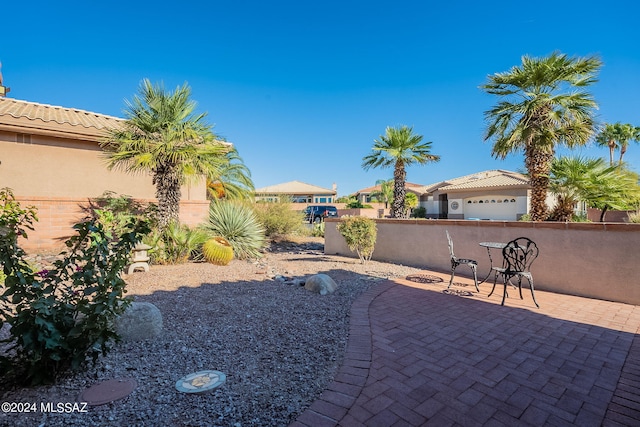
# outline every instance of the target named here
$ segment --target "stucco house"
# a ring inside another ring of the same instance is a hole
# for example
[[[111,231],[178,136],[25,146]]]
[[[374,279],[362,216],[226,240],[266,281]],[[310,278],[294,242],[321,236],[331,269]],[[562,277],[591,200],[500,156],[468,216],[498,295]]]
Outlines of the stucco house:
[[[263,187],[255,190],[255,197],[256,201],[276,201],[283,197],[289,198],[293,203],[312,204],[323,204],[334,203],[337,195],[337,187],[334,183],[332,189],[328,189],[298,181],[291,181],[289,182]]]
[[[360,203],[364,204],[368,204],[373,203],[375,198],[371,195],[382,190],[380,184],[373,186],[358,190],[357,192],[353,194]],[[420,191],[425,185],[415,183],[405,182],[405,191],[415,193],[418,197],[422,194]]]
[[[149,174],[132,175],[118,170],[108,170],[98,143],[105,136],[107,129],[120,126],[124,119],[78,109],[47,105],[15,99],[0,97],[0,187],[10,187],[22,205],[34,205],[38,210],[39,221],[23,247],[28,250],[46,250],[59,247],[65,238],[72,233],[71,226],[82,217],[82,206],[86,206],[89,200],[108,191],[146,201],[155,201],[155,189]],[[207,215],[208,204],[204,182],[182,187],[181,221],[188,224],[199,224]]]
[[[420,205],[426,208],[428,218],[456,219],[517,220],[529,211],[530,187],[528,178],[520,173],[503,170],[488,170],[456,178],[425,186],[415,190],[420,192]]]

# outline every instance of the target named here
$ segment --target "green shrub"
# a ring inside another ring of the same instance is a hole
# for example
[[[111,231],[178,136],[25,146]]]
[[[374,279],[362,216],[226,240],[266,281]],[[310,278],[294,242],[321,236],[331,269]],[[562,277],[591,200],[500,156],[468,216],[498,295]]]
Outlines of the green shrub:
[[[151,262],[157,264],[179,264],[188,262],[191,259],[199,259],[202,245],[210,236],[208,232],[197,228],[193,228],[173,222],[169,224],[165,230],[155,230],[143,239],[143,242],[152,247],[149,251]]]
[[[292,203],[288,200],[284,199],[277,202],[260,202],[255,204],[254,208],[256,216],[264,228],[266,236],[270,238],[281,237],[292,235],[304,235],[306,229],[304,223],[304,213],[292,209]]]
[[[234,254],[237,259],[247,259],[260,257],[262,248],[265,246],[265,230],[257,217],[251,205],[237,201],[225,200],[211,201],[209,212],[209,220],[203,227],[213,235],[223,237],[232,245]]]
[[[348,217],[338,224],[337,229],[344,238],[350,250],[357,253],[361,263],[365,263],[366,261],[370,260],[373,253],[377,235],[377,228],[374,220],[366,217]]]
[[[324,237],[325,235],[325,225],[324,221],[319,223],[313,224],[313,227],[310,234],[314,237]]]
[[[635,211],[637,212],[632,212],[628,214],[628,222],[633,223],[640,223],[640,210]]]
[[[426,208],[422,206],[418,206],[420,207],[416,207],[413,211],[413,216],[416,218],[426,218]]]
[[[155,223],[157,206],[153,204],[146,205],[134,200],[131,196],[125,195],[116,195],[116,193],[109,191],[105,191],[101,196],[92,201],[86,210],[91,216],[96,218],[104,227],[107,232],[114,236],[120,235],[132,219],[143,219],[148,222],[151,227],[155,227]]]
[[[121,272],[129,262],[131,249],[149,229],[145,221],[132,221],[124,227],[125,233],[114,239],[95,218],[75,225],[78,234],[65,242],[68,250],[62,253],[63,259],[55,261],[53,269],[34,272],[25,260],[26,253],[17,245],[18,236],[26,237],[25,228],[30,230],[37,219],[34,208],[22,209],[8,189],[0,190],[0,263],[6,276],[3,291],[0,297],[0,328],[5,321],[11,326],[9,338],[3,341],[12,347],[6,355],[0,356],[0,368],[14,378],[33,384],[53,381],[57,375],[68,369],[78,369],[86,365],[88,355],[95,361],[99,355],[107,353],[110,340],[118,338],[113,329],[113,319],[127,308],[128,302],[124,297],[125,283],[121,277]]]

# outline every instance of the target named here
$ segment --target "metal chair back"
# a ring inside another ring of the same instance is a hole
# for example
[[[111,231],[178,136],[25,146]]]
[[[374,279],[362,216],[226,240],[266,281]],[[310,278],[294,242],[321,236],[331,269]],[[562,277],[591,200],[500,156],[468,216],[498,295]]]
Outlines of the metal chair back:
[[[529,272],[531,265],[538,256],[539,254],[539,250],[535,242],[525,237],[520,237],[507,243],[502,252],[504,260],[503,266],[506,274],[524,272]]]
[[[454,254],[453,243],[453,242],[448,231],[449,230],[445,230],[448,242],[448,245],[451,258],[455,260],[456,258]]]

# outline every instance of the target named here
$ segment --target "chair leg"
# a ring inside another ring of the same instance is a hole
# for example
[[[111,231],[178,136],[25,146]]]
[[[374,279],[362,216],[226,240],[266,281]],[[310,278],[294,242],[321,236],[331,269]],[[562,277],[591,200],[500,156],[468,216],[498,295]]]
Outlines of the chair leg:
[[[497,280],[497,276],[498,274],[497,271],[494,275],[494,279],[493,286],[491,291],[488,295],[489,298],[493,293],[495,289]]]
[[[518,286],[519,290],[519,294],[522,301],[523,298],[522,291],[522,278],[523,277],[519,276],[519,282]]]
[[[453,281],[455,272],[457,265],[452,265],[452,268],[450,281],[448,287],[449,289],[452,285]]]
[[[535,304],[537,308],[541,308],[540,307],[535,298],[534,292],[534,288],[533,279],[531,276],[530,280],[528,277],[527,280],[529,281],[532,297]]]
[[[503,297],[501,305],[504,306],[505,301],[507,294],[507,283],[510,281],[507,279],[507,275],[506,274],[502,277],[504,277],[504,290]]]
[[[475,287],[477,292],[479,292],[479,289],[477,277],[477,267],[474,265],[472,265],[471,268],[473,272],[474,281]]]

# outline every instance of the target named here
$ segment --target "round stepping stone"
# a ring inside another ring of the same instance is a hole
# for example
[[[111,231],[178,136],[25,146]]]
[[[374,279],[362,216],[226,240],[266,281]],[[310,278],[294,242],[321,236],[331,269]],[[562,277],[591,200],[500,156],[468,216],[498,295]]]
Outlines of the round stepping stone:
[[[81,402],[85,402],[91,406],[96,406],[105,404],[117,400],[121,399],[129,395],[137,386],[137,382],[131,378],[120,378],[105,381],[94,385],[80,393],[78,400]]]
[[[220,371],[210,370],[204,370],[187,375],[176,382],[176,390],[186,393],[203,393],[208,392],[222,385],[226,380],[226,375]]]

